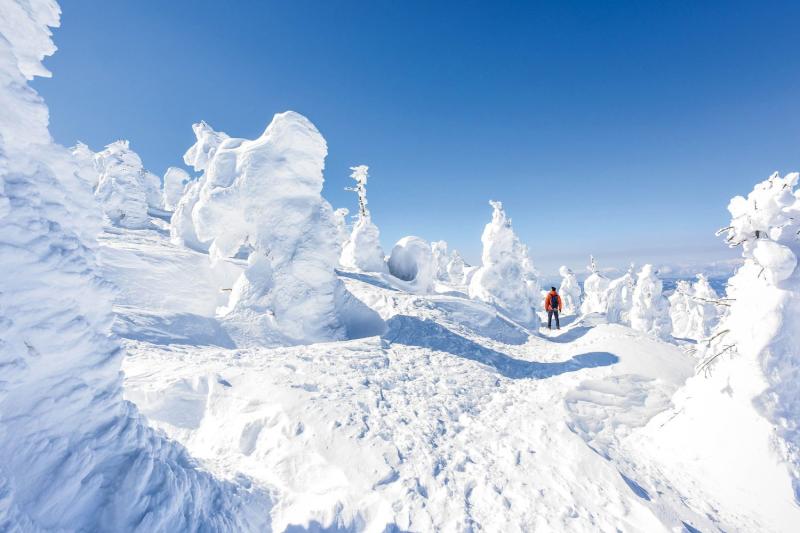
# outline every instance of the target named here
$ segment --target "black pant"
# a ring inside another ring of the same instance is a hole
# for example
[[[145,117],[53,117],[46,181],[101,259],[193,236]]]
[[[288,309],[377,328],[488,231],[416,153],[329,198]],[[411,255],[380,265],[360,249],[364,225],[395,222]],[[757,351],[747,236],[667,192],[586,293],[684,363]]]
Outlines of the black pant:
[[[548,315],[548,328],[551,329],[553,316],[555,316],[556,324],[557,328],[560,329],[559,315],[559,311],[556,309],[551,309],[547,311]]]

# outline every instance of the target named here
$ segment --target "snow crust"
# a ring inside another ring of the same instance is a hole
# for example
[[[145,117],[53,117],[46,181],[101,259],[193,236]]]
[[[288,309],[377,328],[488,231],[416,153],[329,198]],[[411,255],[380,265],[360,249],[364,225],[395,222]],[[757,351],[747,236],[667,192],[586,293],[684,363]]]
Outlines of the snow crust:
[[[55,2],[43,0],[4,0],[0,20],[0,155],[0,271],[15,274],[0,276],[0,366],[3,370],[0,386],[0,531],[214,530],[219,532],[264,529],[270,502],[265,492],[248,485],[244,477],[238,482],[221,481],[199,468],[184,448],[149,428],[134,405],[122,399],[120,368],[123,353],[116,339],[110,335],[111,311],[108,284],[98,277],[95,261],[96,237],[101,228],[100,213],[80,162],[67,149],[53,144],[47,129],[47,109],[40,97],[26,84],[30,77],[47,73],[38,61],[55,50],[48,29],[58,24],[59,8]],[[105,167],[111,173],[122,164],[116,160]],[[121,144],[108,151],[110,157],[123,151]]]
[[[474,272],[469,283],[469,296],[494,305],[511,319],[524,324],[530,324],[537,318],[533,309],[539,307],[539,295],[536,290],[535,274],[529,261],[527,251],[514,232],[510,220],[503,209],[501,201],[490,201],[493,211],[491,222],[486,225],[481,238],[483,246],[482,257],[482,266]]]

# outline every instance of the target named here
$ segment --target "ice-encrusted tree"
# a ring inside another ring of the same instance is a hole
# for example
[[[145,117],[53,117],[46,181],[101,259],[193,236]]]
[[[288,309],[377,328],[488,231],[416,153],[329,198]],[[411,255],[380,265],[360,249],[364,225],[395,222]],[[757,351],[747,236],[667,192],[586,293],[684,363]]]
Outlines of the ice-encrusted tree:
[[[686,280],[679,280],[674,291],[668,298],[670,306],[670,316],[672,324],[672,335],[677,338],[690,338],[691,327],[694,304],[692,297],[693,290],[690,282]]]
[[[669,296],[670,308],[670,314],[673,328],[672,335],[677,338],[691,339],[698,341],[708,338],[713,328],[719,320],[720,309],[724,304],[710,285],[705,275],[697,274],[697,281],[693,284],[685,280],[679,281],[673,294]]]
[[[447,270],[447,266],[450,259],[448,252],[448,245],[446,241],[441,240],[430,243],[435,271],[435,277],[438,281],[449,282],[449,276]]]
[[[672,324],[669,313],[669,303],[663,295],[663,285],[654,268],[651,264],[645,264],[637,275],[637,280],[633,295],[633,302],[630,313],[630,324],[633,329],[651,334],[660,338],[665,339],[670,336],[672,329]]]
[[[534,309],[539,303],[537,298],[532,301],[524,261],[526,256],[524,248],[512,228],[511,221],[506,214],[500,201],[489,201],[493,209],[492,220],[485,226],[482,236],[482,266],[472,275],[469,285],[469,297],[492,304],[512,319],[525,324],[532,324],[536,316]]]
[[[163,186],[162,205],[165,210],[174,212],[183,194],[186,187],[191,180],[191,176],[184,170],[178,167],[169,167],[165,173],[163,180]]]
[[[349,214],[349,209],[345,208],[336,208],[333,213],[335,223],[337,231],[337,241],[342,249],[348,240],[349,240],[350,232],[347,225],[347,217]]]
[[[450,282],[458,286],[464,285],[465,279],[465,262],[458,250],[454,250],[447,265],[447,274]]]
[[[611,281],[607,293],[607,308],[606,315],[608,323],[630,324],[630,312],[633,305],[633,295],[636,283],[635,273],[633,264],[632,263],[624,275]]]
[[[364,165],[351,167],[352,172],[351,176],[356,182],[356,186],[346,188],[346,190],[356,192],[358,197],[359,205],[358,217],[353,227],[350,237],[343,247],[340,258],[340,264],[343,266],[368,272],[382,272],[386,270],[386,265],[384,253],[380,245],[380,234],[378,228],[372,221],[368,206],[366,186],[368,178],[368,166]]]
[[[528,246],[522,243],[521,247],[523,275],[526,285],[528,291],[528,295],[531,302],[536,302],[542,298],[542,291],[539,272],[535,267],[532,259],[530,255]]]
[[[581,305],[581,313],[585,315],[592,313],[605,313],[607,309],[607,293],[609,284],[609,280],[600,273],[594,257],[590,255],[590,263],[587,268],[590,273],[584,282],[583,293],[583,301]]]
[[[120,140],[108,145],[94,156],[95,165],[99,178],[95,193],[104,213],[111,224],[127,228],[143,228],[149,226],[148,209],[151,184],[146,183],[146,173],[143,168],[141,158],[130,148],[128,140]]]
[[[582,301],[581,288],[573,271],[566,266],[562,265],[559,269],[559,273],[562,279],[559,289],[559,293],[562,299],[563,309],[563,314],[577,314],[580,309]]]
[[[0,98],[5,109],[0,118],[0,272],[0,369],[0,531],[252,531],[268,529],[269,498],[248,482],[223,482],[199,467],[182,446],[150,428],[133,404],[122,397],[121,364],[124,352],[111,332],[111,295],[96,265],[97,234],[101,231],[102,215],[93,196],[94,178],[85,174],[86,167],[66,149],[54,144],[47,128],[47,107],[27,82],[35,75],[48,75],[40,60],[54,51],[49,27],[59,24],[59,6],[52,1],[6,0],[0,18]]]
[[[313,124],[300,114],[289,111],[277,114],[261,136],[253,140],[224,138],[203,124],[195,125],[197,143],[186,153],[185,160],[204,170],[191,218],[199,242],[208,243],[209,255],[215,261],[236,256],[245,246],[249,251],[248,266],[233,285],[227,306],[220,309],[220,314],[228,328],[240,342],[273,343],[302,343],[345,338],[346,331],[338,312],[338,300],[345,291],[335,273],[339,249],[332,207],[322,197],[324,159],[327,154],[327,143]]]

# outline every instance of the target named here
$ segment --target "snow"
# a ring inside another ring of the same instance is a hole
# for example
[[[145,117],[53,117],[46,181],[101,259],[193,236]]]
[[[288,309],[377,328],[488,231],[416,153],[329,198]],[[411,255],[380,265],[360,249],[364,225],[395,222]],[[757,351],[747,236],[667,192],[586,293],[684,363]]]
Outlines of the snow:
[[[391,275],[403,281],[408,282],[407,289],[412,292],[424,293],[432,291],[434,278],[436,272],[430,243],[416,236],[408,236],[400,239],[392,249],[388,262],[388,268]]]
[[[583,300],[581,306],[581,313],[585,315],[593,313],[606,313],[607,309],[607,304],[608,290],[610,282],[605,276],[601,274],[596,264],[594,256],[590,256],[590,264],[587,268],[590,273],[584,282],[584,291]]]
[[[646,263],[637,275],[636,285],[632,296],[633,300],[630,312],[630,324],[633,329],[644,332],[666,339],[672,334],[672,324],[670,316],[669,303],[663,295],[663,285],[652,265]]]
[[[47,73],[39,61],[54,50],[48,29],[58,23],[59,6],[46,0],[4,0],[0,28],[0,272],[0,323],[0,531],[794,531],[800,520],[800,268],[800,197],[797,174],[774,175],[728,205],[732,223],[721,231],[730,245],[742,249],[742,263],[720,299],[705,277],[679,285],[669,305],[652,264],[608,282],[592,260],[583,303],[574,273],[562,266],[562,299],[581,315],[564,316],[560,332],[541,328],[540,275],[498,201],[482,236],[482,266],[469,267],[443,244],[406,236],[394,246],[386,268],[366,203],[367,166],[353,167],[360,216],[348,236],[343,211],[335,212],[321,196],[326,142],[311,122],[295,112],[279,113],[258,140],[234,139],[201,122],[193,127],[198,141],[183,158],[200,176],[168,170],[162,194],[126,142],[113,143],[97,156],[81,143],[70,151],[53,143],[47,128],[47,109],[26,80]],[[351,264],[339,269],[347,242],[353,244],[351,258],[376,257],[373,269]],[[169,227],[156,206],[175,209]]]
[[[561,266],[558,271],[562,278],[558,291],[562,299],[563,313],[566,315],[577,314],[580,309],[582,301],[582,291],[575,275],[572,270],[565,266]]]
[[[365,164],[350,168],[354,172],[350,175],[356,182],[356,186],[348,189],[357,193],[359,200],[359,212],[357,221],[354,225],[350,236],[342,250],[340,260],[342,266],[366,272],[382,272],[387,271],[383,251],[380,244],[380,234],[378,228],[372,221],[368,205],[366,187],[368,176],[368,168]]]
[[[481,239],[483,246],[481,267],[473,273],[469,282],[469,297],[489,303],[495,306],[509,318],[522,324],[531,324],[537,319],[533,309],[540,307],[539,295],[534,293],[533,286],[535,275],[528,260],[527,252],[513,230],[510,219],[506,215],[501,202],[490,201],[493,211],[491,222],[485,226]]]

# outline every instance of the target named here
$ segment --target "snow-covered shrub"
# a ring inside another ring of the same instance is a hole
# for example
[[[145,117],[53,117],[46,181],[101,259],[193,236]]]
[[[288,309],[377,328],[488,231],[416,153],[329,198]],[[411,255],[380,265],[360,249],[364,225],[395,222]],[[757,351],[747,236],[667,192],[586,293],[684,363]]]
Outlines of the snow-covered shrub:
[[[559,289],[559,293],[562,299],[563,309],[563,314],[577,314],[580,309],[582,301],[581,289],[576,277],[572,270],[565,266],[561,266],[559,270],[562,280]]]
[[[607,308],[606,315],[608,323],[630,324],[630,314],[633,304],[633,295],[635,288],[636,281],[635,280],[634,267],[632,263],[627,272],[622,276],[611,281],[607,291]]]
[[[111,223],[118,226],[128,228],[143,228],[149,226],[148,209],[148,192],[151,184],[145,182],[145,174],[140,157],[134,151],[130,149],[128,141],[122,140],[107,145],[105,149],[95,154],[95,165],[99,175],[99,179],[95,194],[106,216]]]
[[[635,288],[633,292],[633,302],[630,312],[630,324],[633,329],[645,332],[664,339],[670,336],[672,329],[672,324],[669,313],[669,303],[663,295],[663,285],[652,265],[646,263],[638,274]]]
[[[191,180],[190,175],[183,169],[176,167],[169,167],[164,176],[162,203],[163,209],[170,211],[174,211],[183,195],[185,187]]]
[[[327,143],[312,123],[300,114],[290,111],[276,114],[264,133],[255,140],[236,139],[219,136],[205,124],[195,125],[199,142],[186,153],[185,160],[204,170],[192,215],[193,228],[200,242],[209,244],[209,253],[212,260],[235,257],[244,246],[251,250],[248,267],[233,287],[228,305],[220,310],[228,326],[242,340],[266,343],[302,343],[345,338],[346,331],[336,311],[336,300],[340,282],[335,274],[339,247],[332,208],[322,197],[324,159],[327,154]],[[210,149],[217,139],[223,140]]]
[[[686,280],[681,280],[677,282],[675,290],[668,298],[670,306],[670,316],[672,324],[672,335],[677,338],[688,338],[692,330],[691,325],[692,320],[691,315],[694,305],[692,299],[692,288],[690,282]]]
[[[251,489],[216,479],[198,467],[182,447],[149,428],[132,403],[123,400],[120,370],[123,352],[110,333],[112,314],[107,285],[98,276],[95,261],[96,236],[101,229],[101,215],[92,196],[92,183],[81,171],[81,164],[64,148],[53,144],[47,128],[47,109],[40,97],[27,85],[32,76],[48,74],[39,60],[55,51],[48,27],[59,24],[59,7],[49,0],[6,0],[0,18],[0,98],[3,110],[0,114],[0,282],[0,512],[0,531],[225,531],[266,530],[270,504],[266,497],[255,499]]]
[[[605,313],[607,309],[607,293],[610,281],[599,272],[594,257],[590,255],[590,264],[587,268],[591,274],[584,280],[583,295],[583,301],[581,305],[581,314],[600,313]]]
[[[433,262],[435,270],[435,279],[445,282],[449,282],[449,276],[447,270],[447,266],[450,260],[448,253],[448,246],[446,241],[441,240],[439,241],[435,241],[431,243],[431,249],[433,258]]]
[[[400,239],[392,249],[388,262],[389,272],[398,279],[412,283],[412,291],[423,293],[429,292],[433,287],[435,268],[430,245],[423,239],[413,236],[408,236]]]
[[[465,263],[462,257],[458,251],[454,250],[447,265],[447,275],[450,282],[458,286],[465,285]]]
[[[380,235],[377,226],[372,222],[367,199],[366,186],[368,178],[368,168],[365,164],[350,168],[354,172],[350,175],[356,182],[356,186],[345,189],[357,193],[359,201],[359,212],[357,221],[354,225],[349,239],[345,244],[341,252],[340,262],[343,266],[369,272],[384,272],[386,268],[384,253],[380,245]]]
[[[523,263],[527,255],[522,245],[512,229],[511,220],[507,218],[500,201],[490,201],[493,210],[492,221],[485,226],[482,236],[482,266],[473,273],[469,282],[469,294],[471,298],[481,300],[496,306],[512,319],[522,323],[531,324],[536,316],[533,308],[538,305],[539,298],[531,299],[526,267]]]
[[[677,338],[692,339],[698,341],[708,338],[719,317],[719,300],[718,296],[703,274],[698,274],[696,283],[692,284],[685,280],[679,281],[673,294],[668,298],[670,303],[670,315],[672,323],[672,335]]]

